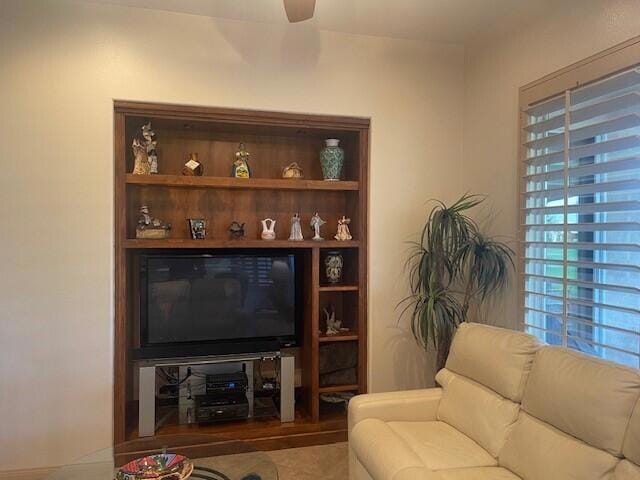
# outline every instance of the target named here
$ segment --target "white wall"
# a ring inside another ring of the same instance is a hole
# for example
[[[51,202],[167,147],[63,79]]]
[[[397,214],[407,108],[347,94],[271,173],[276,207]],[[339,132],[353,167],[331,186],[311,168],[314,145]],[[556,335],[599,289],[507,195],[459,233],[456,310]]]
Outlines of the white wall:
[[[640,3],[636,0],[565,0],[554,7],[545,18],[540,18],[525,26],[520,25],[469,40],[465,50],[464,155],[463,179],[466,190],[488,194],[493,207],[493,219],[489,226],[491,233],[503,235],[515,240],[517,236],[518,180],[518,90],[521,86],[640,34]],[[518,328],[517,307],[518,297],[515,280],[511,288],[497,308],[487,317],[488,321],[514,328]]]
[[[0,470],[56,465],[110,444],[112,432],[113,239],[113,147],[112,104],[113,98],[371,117],[370,384],[373,391],[422,386],[427,380],[423,356],[405,332],[396,327],[395,305],[407,290],[402,271],[406,241],[415,237],[426,213],[425,200],[434,197],[450,200],[461,192],[463,49],[457,46],[312,31],[303,26],[284,27],[57,0],[0,1],[0,216],[3,225],[0,242]]]

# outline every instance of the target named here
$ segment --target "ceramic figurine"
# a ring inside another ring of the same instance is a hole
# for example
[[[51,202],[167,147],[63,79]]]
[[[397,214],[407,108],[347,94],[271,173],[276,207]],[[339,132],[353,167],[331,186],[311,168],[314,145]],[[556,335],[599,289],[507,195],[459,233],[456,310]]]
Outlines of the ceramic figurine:
[[[198,153],[191,153],[189,159],[185,164],[182,170],[182,174],[186,176],[203,176],[203,169],[202,164],[198,160]]]
[[[250,154],[246,151],[243,143],[240,143],[238,151],[235,153],[236,159],[234,162],[232,170],[232,177],[239,178],[250,178],[250,169],[248,161]]]
[[[206,223],[207,223],[205,219],[188,219],[191,235],[192,239],[196,240],[199,239],[205,239],[207,234],[206,227]]]
[[[260,237],[264,240],[274,240],[276,237],[275,231],[275,227],[276,221],[270,218],[267,218],[261,221],[263,230]]]
[[[288,240],[295,241],[300,241],[304,240],[304,239],[300,222],[300,217],[298,213],[295,213],[291,220],[291,227],[290,236]]]
[[[136,230],[136,238],[145,239],[163,239],[168,237],[171,226],[170,224],[166,224],[158,219],[151,216],[149,212],[149,207],[146,205],[142,205],[139,209],[139,215]]]
[[[347,241],[352,239],[348,226],[351,220],[344,216],[338,220],[338,224],[337,231],[336,235],[333,237],[337,240],[342,241]]]
[[[333,305],[328,305],[328,308],[324,308],[323,311],[325,315],[326,325],[326,330],[325,335],[329,336],[335,335],[347,329],[341,329],[342,321],[340,320],[336,320],[335,315],[335,310]]]
[[[339,283],[342,281],[343,275],[344,260],[342,254],[338,251],[331,251],[327,253],[324,262],[325,270],[325,274],[327,282],[333,284]]]
[[[133,141],[132,148],[134,156],[134,168],[132,173],[136,175],[146,175],[150,174],[150,167],[147,153],[146,148],[139,139],[135,138]]]
[[[229,230],[231,238],[237,240],[243,238],[245,235],[244,227],[245,223],[240,224],[239,222],[235,221],[233,221],[230,225]]]
[[[324,240],[320,235],[320,227],[327,222],[321,218],[317,212],[315,212],[310,221],[310,227],[314,229],[314,237],[311,239],[317,241]]]
[[[320,161],[324,180],[331,181],[340,181],[342,170],[344,162],[344,150],[339,145],[339,139],[328,139],[324,141],[326,145],[320,152]]]
[[[283,169],[282,178],[288,179],[291,178],[303,178],[303,169],[299,166],[297,162],[294,162],[289,165]]]
[[[151,127],[151,122],[150,122],[142,126],[141,130],[147,155],[151,174],[158,174],[158,163],[156,150],[157,141],[155,133]]]

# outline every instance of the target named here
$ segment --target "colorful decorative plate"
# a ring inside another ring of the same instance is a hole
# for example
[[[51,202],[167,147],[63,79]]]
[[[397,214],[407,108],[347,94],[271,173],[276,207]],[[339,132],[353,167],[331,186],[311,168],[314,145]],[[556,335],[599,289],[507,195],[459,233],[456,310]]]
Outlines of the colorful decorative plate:
[[[191,474],[194,467],[193,463],[187,458],[181,455],[166,453],[144,457],[134,460],[121,467],[116,474],[115,480],[186,480]]]

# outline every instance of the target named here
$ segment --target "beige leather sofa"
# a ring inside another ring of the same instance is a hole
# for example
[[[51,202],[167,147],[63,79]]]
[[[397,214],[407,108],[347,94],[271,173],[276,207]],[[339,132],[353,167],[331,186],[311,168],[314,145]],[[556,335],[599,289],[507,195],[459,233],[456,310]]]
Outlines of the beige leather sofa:
[[[360,480],[464,480],[574,480],[640,480],[640,372],[586,356],[564,348],[541,346],[534,337],[522,333],[475,324],[463,324],[456,333],[446,367],[437,374],[436,381],[442,388],[362,395],[353,398],[349,406],[350,478]]]

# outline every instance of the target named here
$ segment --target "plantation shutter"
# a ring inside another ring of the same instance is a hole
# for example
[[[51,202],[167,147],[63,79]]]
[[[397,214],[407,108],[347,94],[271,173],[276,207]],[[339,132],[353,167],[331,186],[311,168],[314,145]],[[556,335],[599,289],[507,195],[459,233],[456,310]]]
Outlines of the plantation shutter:
[[[521,192],[523,245],[522,254],[523,317],[525,329],[547,343],[561,345],[640,369],[640,68],[633,68],[588,85],[569,90],[545,101],[524,106],[523,139],[523,173]]]

